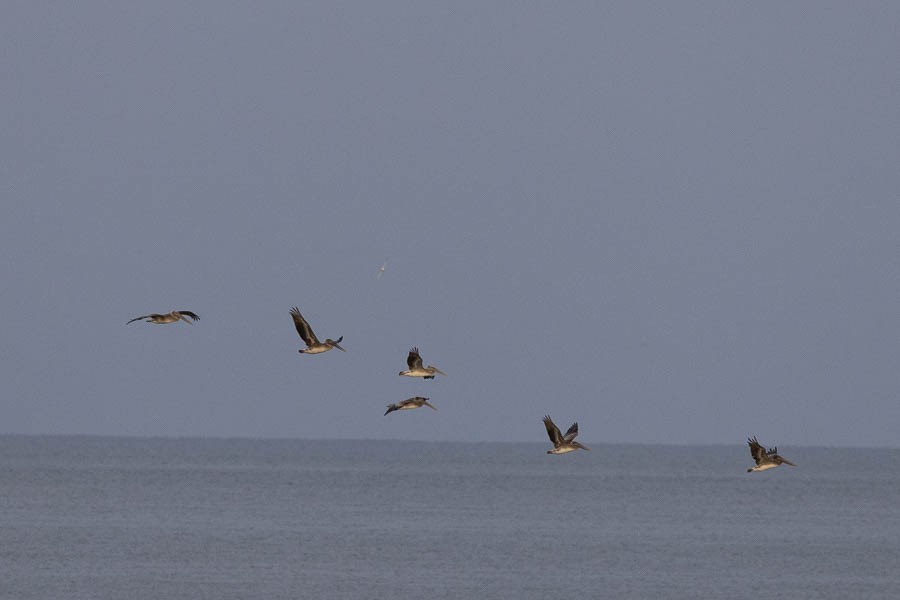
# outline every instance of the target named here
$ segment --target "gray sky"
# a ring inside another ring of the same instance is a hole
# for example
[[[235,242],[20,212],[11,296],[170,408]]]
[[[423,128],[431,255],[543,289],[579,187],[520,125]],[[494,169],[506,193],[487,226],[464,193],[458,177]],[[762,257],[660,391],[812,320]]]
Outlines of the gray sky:
[[[0,307],[5,315],[0,354],[0,431],[16,433],[384,438],[483,441],[547,441],[540,418],[548,412],[562,428],[578,419],[584,442],[739,443],[750,433],[773,445],[897,445],[900,428],[900,76],[900,3],[729,3],[217,2],[6,2],[0,28],[0,195]],[[297,304],[321,338],[343,336],[347,351],[305,357],[287,310]],[[397,377],[412,345],[450,376],[429,382]],[[124,324],[132,316],[187,308],[202,316],[196,325]],[[439,409],[382,415],[386,404],[414,395],[428,395]]]

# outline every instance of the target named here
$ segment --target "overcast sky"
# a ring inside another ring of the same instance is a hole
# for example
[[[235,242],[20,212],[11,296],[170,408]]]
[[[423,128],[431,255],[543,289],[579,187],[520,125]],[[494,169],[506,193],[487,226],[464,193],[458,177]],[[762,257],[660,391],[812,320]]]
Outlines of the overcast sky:
[[[562,428],[577,419],[584,442],[742,443],[752,433],[766,444],[900,446],[900,47],[898,3],[794,2],[719,3],[233,2],[5,2],[0,29],[0,195],[0,307],[4,316],[0,349],[0,431],[10,433],[353,438],[548,442],[540,418],[549,413]],[[346,351],[304,357],[288,311],[297,304],[321,338],[343,336]],[[397,377],[412,345],[449,376],[427,381]],[[202,317],[195,325],[125,324],[132,316],[188,309]],[[439,409],[383,414],[386,404],[423,394]]]

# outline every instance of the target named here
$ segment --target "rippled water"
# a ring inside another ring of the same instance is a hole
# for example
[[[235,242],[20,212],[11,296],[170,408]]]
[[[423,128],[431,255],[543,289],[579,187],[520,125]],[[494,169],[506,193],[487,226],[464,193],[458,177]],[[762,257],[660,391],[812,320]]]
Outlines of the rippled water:
[[[747,474],[750,458],[746,447],[602,446],[563,456],[545,455],[546,444],[476,444],[352,441],[156,439],[0,436],[0,597],[17,599],[82,598],[394,598],[541,598],[556,594],[585,598],[899,598],[900,587],[900,450],[780,447],[783,454],[800,466]]]

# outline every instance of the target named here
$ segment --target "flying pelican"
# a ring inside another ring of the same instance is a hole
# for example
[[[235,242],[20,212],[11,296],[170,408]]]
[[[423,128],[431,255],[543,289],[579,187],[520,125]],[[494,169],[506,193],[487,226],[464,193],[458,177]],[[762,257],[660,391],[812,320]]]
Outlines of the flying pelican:
[[[577,449],[589,450],[589,449],[573,439],[578,435],[578,426],[577,422],[572,424],[564,436],[561,433],[559,429],[553,422],[549,415],[543,418],[543,422],[546,428],[549,437],[555,448],[547,451],[548,454],[562,454],[574,451]]]
[[[397,403],[388,405],[387,410],[384,414],[385,416],[394,411],[403,410],[409,410],[419,408],[426,405],[434,410],[438,409],[428,402],[429,398],[415,396]]]
[[[382,264],[378,269],[376,275],[376,279],[380,279],[384,273],[386,269],[386,265],[387,259],[385,259],[385,260]]]
[[[399,372],[398,375],[412,377],[422,377],[425,379],[435,379],[434,374],[439,373],[446,376],[446,373],[431,365],[427,367],[423,367],[423,363],[417,347],[413,347],[409,352],[407,359],[408,370]]]
[[[778,466],[783,463],[792,466],[797,466],[777,454],[777,447],[766,450],[763,446],[759,444],[755,436],[747,439],[751,454],[757,466],[747,469],[747,472],[767,470]]]
[[[192,322],[186,317],[190,317],[194,321],[199,321],[199,316],[193,312],[184,310],[180,311],[175,310],[166,314],[157,314],[155,313],[142,316],[130,320],[125,324],[129,324],[135,321],[144,320],[149,323],[162,324],[174,323],[182,320],[192,325]]]
[[[298,350],[300,353],[315,354],[322,353],[330,350],[335,347],[342,351],[347,351],[338,344],[343,340],[343,335],[336,340],[328,338],[324,342],[320,342],[310,326],[300,313],[299,308],[293,307],[290,312],[294,322],[297,332],[307,345],[307,348]]]

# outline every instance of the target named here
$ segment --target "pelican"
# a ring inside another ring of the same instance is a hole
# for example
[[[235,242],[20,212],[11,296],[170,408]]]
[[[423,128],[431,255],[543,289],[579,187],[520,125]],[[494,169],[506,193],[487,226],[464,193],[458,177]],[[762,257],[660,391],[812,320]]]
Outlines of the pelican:
[[[578,426],[577,422],[572,424],[564,436],[561,433],[559,429],[553,422],[549,415],[543,418],[543,422],[546,428],[549,437],[555,448],[547,451],[548,454],[562,454],[574,451],[578,449],[589,450],[589,449],[573,439],[578,435]]]
[[[376,275],[376,279],[380,279],[383,275],[386,269],[387,258],[382,264],[378,269]]]
[[[409,410],[419,408],[426,405],[434,410],[438,409],[428,402],[429,398],[415,396],[397,403],[388,405],[387,410],[384,414],[385,416],[394,411],[403,410]]]
[[[146,320],[147,323],[162,324],[174,323],[182,320],[190,324],[193,324],[187,317],[195,321],[199,321],[199,316],[191,311],[183,310],[182,311],[175,310],[166,314],[158,314],[154,313],[134,318],[128,321],[126,325],[139,320]]]
[[[747,469],[747,472],[767,470],[778,466],[783,463],[792,466],[797,466],[777,454],[777,447],[766,450],[763,446],[759,444],[755,436],[747,439],[751,454],[757,466]]]
[[[399,372],[397,375],[411,377],[422,377],[425,379],[435,379],[434,374],[439,373],[446,376],[446,373],[431,365],[423,368],[423,363],[417,347],[413,347],[409,352],[407,359],[408,370]]]
[[[336,340],[328,338],[324,342],[320,342],[310,326],[301,314],[298,307],[293,307],[290,312],[294,322],[297,332],[306,344],[307,348],[298,350],[300,353],[313,354],[323,353],[335,347],[344,352],[347,351],[338,344],[343,340],[343,335]]]

